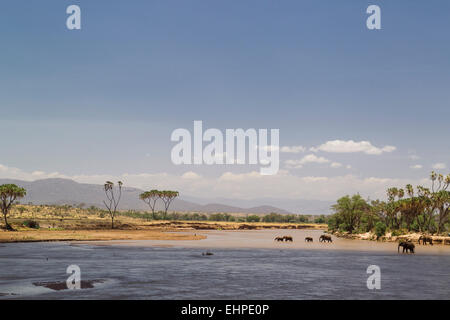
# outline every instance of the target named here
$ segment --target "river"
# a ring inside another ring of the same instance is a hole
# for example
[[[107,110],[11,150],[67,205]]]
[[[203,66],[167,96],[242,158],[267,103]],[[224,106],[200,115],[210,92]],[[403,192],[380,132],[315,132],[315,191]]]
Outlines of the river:
[[[243,245],[239,247],[214,246],[214,236],[229,235],[235,240],[233,233],[212,233],[208,236],[210,242],[199,240],[185,243],[162,241],[133,241],[86,243],[51,242],[0,244],[0,299],[450,299],[450,256],[435,249],[424,254],[425,248],[419,247],[416,254],[398,254],[395,244],[388,244],[395,250],[349,250],[347,246],[336,248],[340,239],[329,245],[315,242],[310,248],[300,238],[292,244],[279,244],[270,239],[270,247],[253,246],[249,239],[246,246],[243,234],[272,235],[283,231],[248,231],[244,233],[235,233]],[[36,284],[54,282],[64,283],[68,277],[66,270],[69,265],[78,265],[81,271],[81,281],[99,280],[91,288],[78,290],[55,290]],[[370,275],[366,272],[369,265],[379,266],[381,273],[381,289],[368,290],[367,279]],[[209,251],[214,255],[201,255]],[[364,241],[371,248],[372,243]]]

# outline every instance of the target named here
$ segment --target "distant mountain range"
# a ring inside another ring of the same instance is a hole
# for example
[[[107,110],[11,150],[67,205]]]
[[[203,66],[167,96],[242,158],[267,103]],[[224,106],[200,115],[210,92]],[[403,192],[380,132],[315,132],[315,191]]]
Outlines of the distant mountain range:
[[[251,200],[215,199],[211,200],[182,196],[174,200],[170,207],[170,211],[214,213],[220,212],[235,213],[245,213],[265,214],[273,212],[281,214],[288,214],[292,212],[308,214],[328,214],[331,203],[323,201],[305,200],[301,201],[272,199]],[[26,181],[7,179],[0,179],[0,184],[12,183],[27,189],[27,196],[19,201],[22,203],[45,204],[65,204],[78,205],[82,203],[86,206],[90,206],[103,207],[103,201],[105,197],[103,185],[79,183],[68,179],[61,179],[57,178],[32,181]],[[139,194],[144,191],[136,188],[124,187],[120,204],[119,209],[126,210],[149,210],[148,206],[139,199]],[[163,210],[162,203],[158,203],[157,210]],[[289,209],[282,209],[277,206],[282,206]]]

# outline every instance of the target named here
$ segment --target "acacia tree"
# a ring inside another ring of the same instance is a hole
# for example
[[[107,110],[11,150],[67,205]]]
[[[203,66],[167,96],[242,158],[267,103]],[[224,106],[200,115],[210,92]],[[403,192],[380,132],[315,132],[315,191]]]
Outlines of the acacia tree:
[[[2,211],[4,219],[6,231],[7,230],[11,231],[14,230],[8,223],[7,216],[13,204],[17,199],[22,198],[26,195],[26,190],[14,184],[5,184],[0,186],[0,207]]]
[[[110,181],[107,181],[104,185],[104,189],[107,199],[107,201],[103,201],[103,202],[108,210],[109,215],[111,219],[111,228],[114,229],[114,220],[117,212],[117,208],[119,204],[121,198],[122,192],[122,187],[123,183],[119,180],[117,184],[118,186],[117,195],[114,187],[114,183]]]
[[[154,190],[144,192],[139,196],[141,200],[142,200],[151,208],[152,212],[152,219],[155,219],[155,210],[156,202],[159,198],[160,199],[159,191],[154,189]]]
[[[179,194],[179,192],[175,191],[169,191],[165,190],[167,191],[159,191],[158,194],[159,198],[163,201],[165,209],[163,217],[163,219],[166,219],[168,209],[171,203]]]

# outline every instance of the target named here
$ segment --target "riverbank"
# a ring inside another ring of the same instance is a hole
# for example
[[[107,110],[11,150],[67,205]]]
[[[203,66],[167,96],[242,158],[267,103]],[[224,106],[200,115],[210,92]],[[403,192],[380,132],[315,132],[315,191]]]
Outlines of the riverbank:
[[[332,234],[339,238],[358,240],[364,240],[384,242],[390,242],[409,241],[414,243],[418,243],[419,239],[423,234],[417,233],[410,233],[398,235],[394,235],[391,233],[386,233],[386,235],[378,238],[376,234],[369,232],[361,234],[351,234],[347,232],[335,232],[330,234]],[[426,235],[433,239],[433,244],[444,245],[450,245],[450,237],[448,236]]]
[[[150,221],[146,222],[133,219],[123,219],[117,224],[115,229],[110,229],[110,226],[104,220],[98,221],[91,219],[86,221],[74,220],[68,220],[60,221],[57,225],[43,221],[38,221],[42,228],[34,229],[24,227],[19,224],[14,225],[17,231],[0,230],[0,243],[25,242],[54,241],[93,241],[116,240],[200,240],[206,238],[206,236],[197,234],[196,231],[221,230],[252,230],[275,229],[286,229],[290,230],[299,229],[326,230],[326,225],[316,224],[265,223],[256,222],[252,223],[224,222],[200,221]]]

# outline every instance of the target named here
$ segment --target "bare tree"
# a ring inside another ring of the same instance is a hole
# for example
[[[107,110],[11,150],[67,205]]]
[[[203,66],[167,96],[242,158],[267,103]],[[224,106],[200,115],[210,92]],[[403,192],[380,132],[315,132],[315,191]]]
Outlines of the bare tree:
[[[111,228],[114,229],[114,220],[117,212],[117,208],[119,204],[121,198],[122,192],[122,187],[123,183],[119,180],[117,184],[118,186],[117,195],[114,188],[114,183],[110,181],[107,181],[104,185],[104,189],[107,199],[107,201],[103,201],[104,204],[108,210],[111,220]]]

